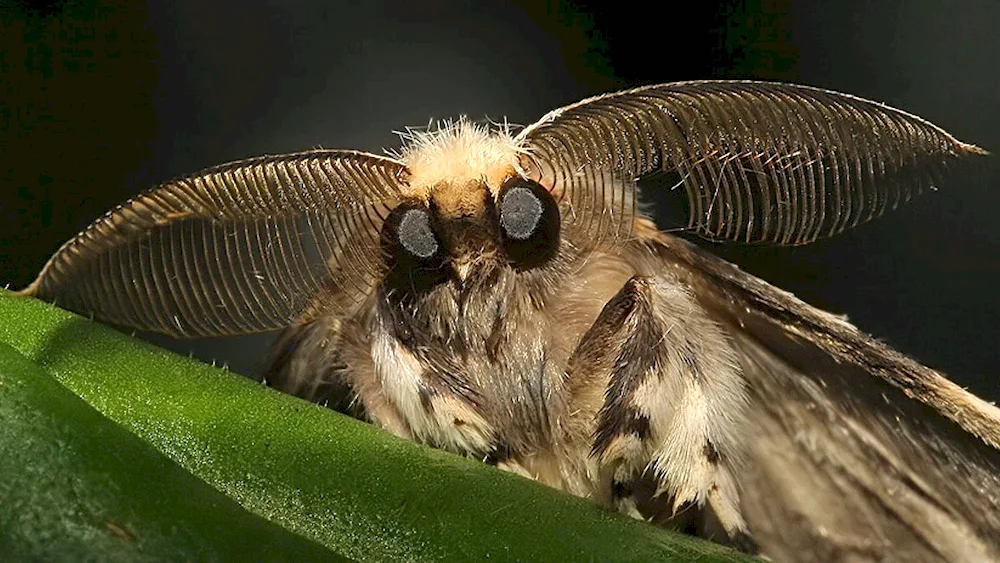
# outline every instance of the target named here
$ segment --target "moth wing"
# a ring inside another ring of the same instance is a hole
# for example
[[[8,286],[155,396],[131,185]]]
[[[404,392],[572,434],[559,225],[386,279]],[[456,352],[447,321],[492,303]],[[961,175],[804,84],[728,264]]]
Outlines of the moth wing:
[[[801,561],[868,560],[930,561],[1000,561],[1000,410],[954,384],[942,374],[920,364],[862,332],[839,317],[821,311],[681,239],[663,235],[663,255],[678,261],[701,304],[731,332],[751,394],[749,454],[744,470],[737,472],[744,515],[763,552],[776,560]]]
[[[56,302],[59,306],[121,325],[179,336],[208,336],[266,331],[313,318],[336,298],[349,303],[367,292],[380,266],[379,230],[408,173],[400,162],[360,152],[320,150],[294,154],[262,157],[227,164],[160,185],[118,206],[61,247],[48,262],[36,280],[19,294]]]
[[[287,327],[279,336],[269,352],[259,364],[257,371],[268,385],[282,391],[362,420],[366,418],[365,412],[356,392],[348,382],[347,365],[341,356],[340,321],[334,317],[322,317],[313,322],[300,323]]]

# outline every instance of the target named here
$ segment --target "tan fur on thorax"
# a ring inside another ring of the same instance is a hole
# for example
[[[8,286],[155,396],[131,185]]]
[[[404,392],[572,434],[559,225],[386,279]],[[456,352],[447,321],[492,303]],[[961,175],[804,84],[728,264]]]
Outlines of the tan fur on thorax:
[[[504,181],[519,173],[518,158],[523,151],[513,137],[508,126],[493,127],[475,124],[464,118],[457,121],[440,123],[434,131],[408,131],[402,135],[408,142],[399,157],[410,171],[409,183],[402,189],[404,197],[424,202],[434,201],[442,218],[454,218],[474,216],[482,213],[487,190],[495,198]]]

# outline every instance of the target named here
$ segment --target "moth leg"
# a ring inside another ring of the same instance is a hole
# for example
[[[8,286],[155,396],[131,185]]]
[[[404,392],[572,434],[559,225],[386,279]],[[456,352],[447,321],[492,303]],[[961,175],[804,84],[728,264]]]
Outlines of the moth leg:
[[[578,345],[570,361],[567,382],[579,412],[592,416],[591,457],[597,464],[605,501],[620,510],[653,519],[675,516],[681,508],[708,506],[732,544],[746,551],[757,551],[741,512],[734,472],[738,471],[747,402],[745,384],[736,355],[723,329],[712,320],[681,283],[666,274],[654,277],[632,277],[608,303]],[[644,491],[639,485],[644,480],[653,484]]]
[[[324,319],[312,323],[292,326],[283,331],[273,345],[268,356],[257,369],[264,383],[278,390],[327,407],[359,419],[365,418],[364,409],[356,394],[347,382],[346,367],[339,354],[339,323],[333,320]]]
[[[307,324],[294,325],[283,332],[272,347],[271,353],[258,370],[264,383],[278,390],[324,406],[352,417],[372,423],[404,439],[413,440],[411,429],[397,409],[388,403],[372,378],[358,382],[359,377],[352,377],[343,353],[354,344],[339,319],[326,317]],[[355,361],[359,354],[354,354]]]

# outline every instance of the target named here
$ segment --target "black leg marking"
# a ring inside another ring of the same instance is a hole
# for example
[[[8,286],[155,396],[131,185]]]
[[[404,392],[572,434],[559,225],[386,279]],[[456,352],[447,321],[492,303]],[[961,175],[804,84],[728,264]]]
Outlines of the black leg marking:
[[[433,397],[438,393],[420,381],[418,385],[418,396],[422,407],[426,413],[433,413]]]
[[[718,465],[721,460],[721,455],[716,448],[713,443],[709,439],[706,443],[704,447],[704,454],[708,462],[714,465]]]
[[[738,539],[745,551],[753,550],[740,509],[731,460],[738,453],[745,385],[735,351],[724,329],[702,308],[683,281],[666,272],[653,278],[633,277],[605,306],[574,352],[567,370],[567,386],[578,395],[593,436],[591,455],[603,470],[611,470],[615,479],[604,482],[613,503],[624,511],[679,527],[709,509],[728,539]],[[617,482],[637,482],[639,487],[648,473],[649,490],[634,486],[629,499],[617,498]],[[603,403],[595,394],[603,389]]]
[[[511,459],[513,454],[509,445],[505,443],[494,444],[484,460],[484,462],[490,465],[497,465],[505,462]]]
[[[612,487],[612,498],[616,500],[624,499],[632,496],[634,491],[634,483],[631,481],[622,481],[614,480]]]
[[[576,361],[570,361],[570,378],[580,374],[578,367],[602,368],[609,369],[613,375],[605,392],[605,402],[597,417],[597,424],[591,454],[599,456],[606,452],[616,439],[630,434],[642,441],[650,436],[650,419],[633,405],[634,396],[640,386],[654,373],[658,359],[657,352],[662,333],[653,316],[646,281],[633,277],[606,305],[589,331],[585,334],[577,348]],[[571,389],[576,382],[570,380]]]
[[[736,549],[744,553],[752,555],[760,555],[760,547],[754,538],[746,532],[742,531],[738,531],[734,533],[730,539],[732,546]]]

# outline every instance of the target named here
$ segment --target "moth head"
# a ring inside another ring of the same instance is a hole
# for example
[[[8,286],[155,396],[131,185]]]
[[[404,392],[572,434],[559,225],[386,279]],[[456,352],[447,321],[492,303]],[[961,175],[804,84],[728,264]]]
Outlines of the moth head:
[[[521,270],[540,266],[556,254],[560,246],[561,214],[555,197],[540,183],[523,175],[519,165],[523,152],[506,127],[481,126],[463,119],[426,132],[409,132],[404,138],[409,142],[399,157],[409,170],[408,182],[401,187],[401,199],[384,221],[381,236],[384,262],[393,281],[419,288],[450,280],[462,285],[478,271],[496,267],[509,267]]]
[[[384,260],[390,272],[439,281],[450,279],[462,284],[479,269],[504,266],[520,270],[542,266],[560,249],[560,213],[553,195],[537,182],[514,173],[494,187],[482,180],[451,182],[435,186],[425,199],[405,199],[393,209],[383,224],[381,236]],[[423,283],[414,279],[410,283]]]

